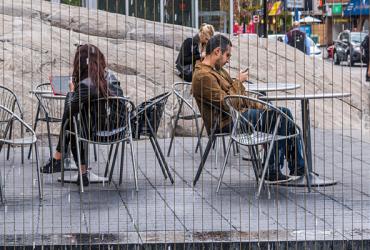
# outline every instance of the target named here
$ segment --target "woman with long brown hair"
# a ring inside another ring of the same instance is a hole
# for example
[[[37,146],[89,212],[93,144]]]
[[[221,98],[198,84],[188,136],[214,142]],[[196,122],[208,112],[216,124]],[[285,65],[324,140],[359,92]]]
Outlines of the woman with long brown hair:
[[[122,96],[122,90],[117,83],[117,79],[105,69],[107,67],[105,58],[103,54],[95,45],[87,44],[78,46],[74,59],[73,68],[72,81],[70,84],[70,91],[68,94],[67,93],[62,121],[62,127],[67,121],[68,123],[69,129],[73,130],[73,126],[71,126],[72,117],[84,111],[80,110],[81,105],[89,103],[99,98],[115,95],[116,96]],[[61,144],[63,137],[63,130],[61,129],[57,146],[53,158],[46,165],[42,167],[41,172],[46,173],[53,173],[61,171]],[[89,184],[85,153],[82,142],[80,150],[81,160],[81,168],[83,184],[85,187]],[[64,150],[68,148],[69,142],[74,160],[77,164],[77,151],[75,139],[73,136],[69,138],[65,138]],[[79,178],[76,183],[79,185]]]

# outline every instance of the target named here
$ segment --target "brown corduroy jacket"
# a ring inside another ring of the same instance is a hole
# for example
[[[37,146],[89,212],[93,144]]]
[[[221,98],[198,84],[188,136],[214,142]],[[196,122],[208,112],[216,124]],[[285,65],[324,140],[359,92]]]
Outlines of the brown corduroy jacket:
[[[220,111],[224,111],[229,112],[229,108],[224,102],[224,98],[229,95],[245,95],[246,93],[243,84],[238,80],[233,80],[225,69],[218,71],[210,66],[202,63],[196,63],[192,81],[192,93],[196,101],[206,128],[208,134],[209,134],[214,123],[219,118],[219,130],[230,125],[232,120],[230,116]],[[249,103],[244,101],[239,103],[233,103],[233,107],[239,107],[238,110],[242,110],[247,107],[251,108],[260,109],[261,107],[255,103]]]

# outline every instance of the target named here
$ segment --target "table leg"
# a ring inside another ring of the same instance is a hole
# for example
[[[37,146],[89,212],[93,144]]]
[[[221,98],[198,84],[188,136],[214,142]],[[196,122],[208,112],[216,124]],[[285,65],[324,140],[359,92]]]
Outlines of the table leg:
[[[337,181],[321,177],[317,174],[312,171],[312,152],[310,124],[310,116],[309,103],[309,99],[302,99],[301,102],[302,117],[303,135],[306,153],[309,175],[310,182],[312,187],[324,186],[328,186],[337,184]],[[306,177],[302,176],[297,179],[293,181],[279,184],[281,185],[290,186],[302,187],[306,187],[307,183],[305,178]]]

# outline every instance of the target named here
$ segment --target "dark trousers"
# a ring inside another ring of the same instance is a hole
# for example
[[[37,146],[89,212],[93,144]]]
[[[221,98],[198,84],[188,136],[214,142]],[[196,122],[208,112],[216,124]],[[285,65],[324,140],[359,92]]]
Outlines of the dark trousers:
[[[56,149],[58,152],[62,153],[62,147],[63,137],[65,137],[64,152],[66,155],[68,151],[68,146],[70,145],[71,150],[75,163],[78,164],[78,158],[76,140],[75,136],[67,134],[63,134],[63,127],[66,126],[66,130],[70,131],[75,132],[75,127],[73,121],[73,115],[69,114],[66,110],[66,102],[65,105],[62,120],[62,124],[59,135],[58,143]],[[86,161],[85,156],[85,152],[84,143],[80,143],[80,147],[81,165],[85,165]]]
[[[275,172],[283,167],[284,163],[284,158],[288,160],[288,166],[289,170],[294,172],[295,168],[299,169],[304,167],[304,163],[302,146],[302,142],[300,136],[297,137],[281,140],[274,144],[273,150],[269,160],[269,172]],[[265,112],[260,110],[250,109],[250,110],[242,114],[247,120],[255,126],[258,131],[269,133],[272,133],[275,127],[277,117],[276,112],[272,111]],[[284,117],[281,117],[280,122],[278,125],[277,135],[286,136],[296,133],[295,130],[294,125]],[[290,110],[284,107],[278,108],[289,117],[293,119],[292,115]],[[278,166],[278,169],[275,167]]]

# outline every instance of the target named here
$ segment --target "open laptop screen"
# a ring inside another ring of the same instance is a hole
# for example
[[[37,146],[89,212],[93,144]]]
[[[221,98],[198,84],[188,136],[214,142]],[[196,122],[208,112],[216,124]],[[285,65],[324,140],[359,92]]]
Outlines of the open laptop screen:
[[[71,80],[71,77],[69,76],[50,76],[50,81],[54,95],[67,95],[67,94],[69,91],[69,84]]]

